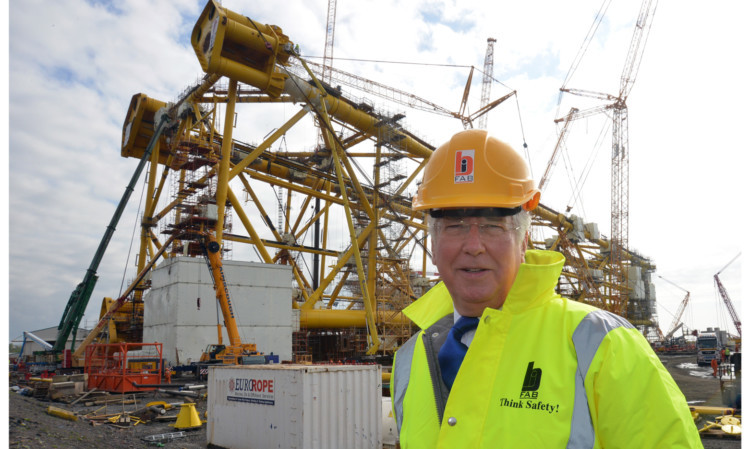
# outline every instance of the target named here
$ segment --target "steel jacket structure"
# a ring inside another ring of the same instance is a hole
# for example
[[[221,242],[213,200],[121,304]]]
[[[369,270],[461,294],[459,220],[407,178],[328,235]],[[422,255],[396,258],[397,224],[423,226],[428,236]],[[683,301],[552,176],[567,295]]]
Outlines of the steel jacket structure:
[[[529,250],[501,310],[485,308],[472,342],[450,392],[441,380],[437,354],[453,323],[453,304],[446,287],[441,283],[403,311],[422,329],[400,348],[395,359],[391,389],[394,410],[402,449],[441,448],[496,448],[507,447],[556,448],[698,448],[702,445],[684,396],[640,332],[623,318],[588,305],[560,297],[554,290],[564,263],[564,257],[556,252]]]

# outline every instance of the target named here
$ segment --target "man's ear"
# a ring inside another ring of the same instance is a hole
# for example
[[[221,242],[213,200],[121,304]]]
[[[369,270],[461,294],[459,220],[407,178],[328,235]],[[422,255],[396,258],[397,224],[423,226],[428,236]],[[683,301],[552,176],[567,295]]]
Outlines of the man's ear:
[[[524,236],[523,243],[522,241],[521,247],[522,259],[525,263],[525,252],[526,252],[528,248],[528,244],[530,237],[530,231],[527,231]]]

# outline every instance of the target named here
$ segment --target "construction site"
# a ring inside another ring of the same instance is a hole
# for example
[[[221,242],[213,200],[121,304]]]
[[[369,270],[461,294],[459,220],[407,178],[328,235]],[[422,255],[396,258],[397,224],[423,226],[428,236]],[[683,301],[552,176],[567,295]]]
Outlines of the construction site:
[[[62,403],[58,418],[121,426],[101,438],[119,438],[121,431],[165,414],[171,385],[201,385],[201,393],[179,397],[192,405],[178,415],[176,431],[202,429],[184,445],[172,430],[138,429],[138,440],[178,447],[244,447],[240,442],[265,430],[235,420],[236,407],[282,403],[278,389],[308,378],[322,389],[310,393],[307,379],[299,383],[300,395],[317,394],[335,403],[353,400],[373,407],[332,418],[333,404],[313,411],[301,434],[306,443],[279,447],[398,447],[388,390],[394,354],[419,328],[400,312],[442,280],[432,264],[425,213],[412,209],[412,200],[435,145],[407,126],[410,110],[455,120],[457,127],[485,129],[488,112],[515,102],[516,91],[492,97],[495,38],[486,41],[480,106],[470,113],[467,106],[474,68],[468,77],[461,107],[455,112],[419,96],[336,68],[332,52],[337,0],[329,0],[325,51],[321,63],[304,58],[296,42],[294,24],[262,24],[213,0],[207,0],[189,38],[204,77],[186,86],[178,98],[152,98],[148,92],[134,92],[124,117],[120,155],[136,167],[84,278],[69,297],[53,343],[29,333],[29,344],[41,345],[15,362],[17,392]],[[634,83],[657,2],[643,1],[617,95],[598,94],[562,86],[561,94],[605,100],[592,108],[573,107],[555,120],[559,134],[545,173],[537,180],[542,202],[533,210],[529,248],[561,252],[566,259],[556,293],[619,315],[636,327],[659,355],[708,367],[712,358],[695,360],[701,349],[713,351],[721,372],[696,382],[675,363],[665,363],[678,383],[701,382],[685,390],[686,398],[707,407],[694,413],[706,447],[739,447],[739,407],[729,406],[739,388],[740,361],[719,359],[723,346],[740,356],[742,323],[725,288],[716,272],[715,283],[736,327],[715,340],[712,348],[700,346],[699,332],[683,323],[691,292],[664,278],[686,294],[668,328],[658,320],[655,282],[656,261],[629,247],[629,155],[627,98]],[[603,113],[611,119],[611,164],[611,223],[595,223],[545,202],[544,191],[575,121]],[[91,298],[104,253],[135,188],[143,184],[145,195],[139,210],[136,274],[120,297]],[[104,393],[121,398],[116,421],[74,407],[83,395]],[[149,398],[152,417],[123,413],[122,399]],[[102,302],[97,325],[80,337],[81,320],[91,300]],[[264,133],[248,136],[238,110],[268,125]],[[340,420],[340,440],[329,440],[326,424]],[[229,388],[237,399],[206,404]],[[225,430],[228,425],[247,428],[231,437]],[[356,441],[349,423],[369,438]],[[94,439],[90,445],[71,443],[68,447],[98,447]],[[172,435],[146,440],[144,435]]]

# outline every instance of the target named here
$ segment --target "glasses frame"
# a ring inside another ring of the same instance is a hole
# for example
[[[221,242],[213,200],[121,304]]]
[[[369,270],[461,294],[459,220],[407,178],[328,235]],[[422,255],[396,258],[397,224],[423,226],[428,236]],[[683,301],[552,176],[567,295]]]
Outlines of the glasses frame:
[[[477,227],[480,238],[485,239],[494,239],[502,237],[520,229],[520,226],[512,226],[512,223],[498,221],[497,223],[487,223],[486,220],[478,217],[467,217],[463,218],[435,218],[435,228],[439,235],[452,239],[465,239],[470,233],[473,226]],[[478,222],[481,220],[485,222]],[[468,221],[473,220],[473,222]]]

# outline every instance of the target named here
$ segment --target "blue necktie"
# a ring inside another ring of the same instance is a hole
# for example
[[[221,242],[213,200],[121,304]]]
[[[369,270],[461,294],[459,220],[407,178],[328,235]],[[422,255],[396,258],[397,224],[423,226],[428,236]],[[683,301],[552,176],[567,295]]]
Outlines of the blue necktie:
[[[461,316],[456,322],[450,331],[445,342],[438,353],[438,360],[440,365],[442,378],[449,389],[451,388],[468,348],[461,341],[462,336],[468,331],[476,328],[480,319],[473,317],[465,317]]]

